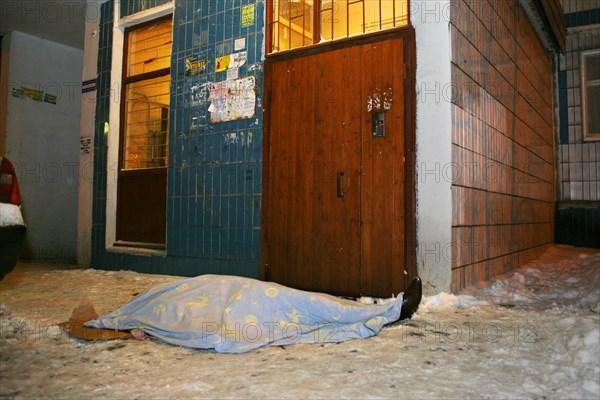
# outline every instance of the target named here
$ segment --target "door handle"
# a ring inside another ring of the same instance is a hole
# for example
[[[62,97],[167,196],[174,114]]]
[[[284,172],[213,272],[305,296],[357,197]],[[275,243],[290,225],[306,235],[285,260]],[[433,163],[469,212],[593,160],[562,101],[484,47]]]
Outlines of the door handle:
[[[342,198],[344,197],[344,194],[342,184],[342,177],[344,176],[344,172],[340,171],[341,172],[337,172],[337,197]]]

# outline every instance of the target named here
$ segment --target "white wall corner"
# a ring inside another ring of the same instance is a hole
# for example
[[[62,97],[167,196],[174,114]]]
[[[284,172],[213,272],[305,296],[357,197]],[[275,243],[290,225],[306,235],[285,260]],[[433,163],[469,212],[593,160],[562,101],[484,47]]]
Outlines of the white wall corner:
[[[430,295],[442,292],[449,292],[451,287],[451,273],[452,245],[451,241],[452,219],[452,206],[451,183],[452,172],[451,67],[450,7],[450,0],[415,0],[411,2],[410,17],[416,33],[416,57],[417,61],[416,80],[417,107],[416,124],[416,161],[417,265],[417,270],[423,281],[425,295]]]
[[[6,156],[7,118],[7,107],[9,91],[9,78],[10,56],[10,31],[9,33],[4,34],[2,39],[2,50],[0,54],[0,134],[0,156]]]
[[[78,168],[79,164],[78,141],[80,130],[81,99],[79,95],[83,57],[82,50],[13,30],[10,36],[11,45],[9,73],[5,89],[12,94],[6,98],[6,154],[17,170],[24,216],[28,229],[22,255],[36,259],[70,263],[75,261],[77,245]],[[27,89],[34,90],[37,96],[31,97],[25,93]]]
[[[89,140],[89,146],[87,151],[80,151],[79,174],[79,190],[77,240],[77,262],[79,267],[85,268],[91,266],[91,244],[93,192],[94,152],[95,114],[97,89],[89,92],[82,93],[82,101],[80,131],[80,147]],[[90,18],[85,20],[85,28],[82,82],[97,79],[97,65],[99,42],[99,18]],[[88,0],[89,4],[93,0]]]
[[[120,103],[121,99],[120,94],[122,75],[124,32],[124,26],[116,22],[114,22],[113,29],[112,56],[110,89],[109,98],[109,118],[108,125],[107,140],[107,183],[105,248],[111,248],[116,240],[116,216],[117,194],[118,158],[120,123]],[[114,8],[114,21],[119,21],[119,10],[117,1]]]

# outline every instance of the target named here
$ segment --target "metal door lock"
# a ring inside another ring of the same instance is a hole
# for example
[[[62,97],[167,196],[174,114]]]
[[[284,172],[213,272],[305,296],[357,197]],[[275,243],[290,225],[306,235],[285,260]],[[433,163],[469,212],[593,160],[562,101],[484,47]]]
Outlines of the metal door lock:
[[[385,137],[385,112],[376,112],[372,114],[372,136],[375,138],[381,138]]]

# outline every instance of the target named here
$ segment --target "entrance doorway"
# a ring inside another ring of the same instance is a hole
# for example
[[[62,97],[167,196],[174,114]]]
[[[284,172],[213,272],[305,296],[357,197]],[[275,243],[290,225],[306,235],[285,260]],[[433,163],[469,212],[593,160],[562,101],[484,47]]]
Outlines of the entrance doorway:
[[[170,69],[172,38],[172,14],[162,18],[137,25],[126,30],[125,36],[123,79],[121,103],[121,118],[116,231],[116,246],[138,247],[153,249],[165,249],[167,195],[168,135],[170,96]]]
[[[412,98],[407,91],[413,81],[414,61],[414,33],[409,28],[271,56],[265,72],[267,92],[263,184],[262,278],[298,288],[347,295],[365,295],[388,297],[404,290],[416,272],[412,248],[414,243],[414,180],[411,165],[414,147]]]

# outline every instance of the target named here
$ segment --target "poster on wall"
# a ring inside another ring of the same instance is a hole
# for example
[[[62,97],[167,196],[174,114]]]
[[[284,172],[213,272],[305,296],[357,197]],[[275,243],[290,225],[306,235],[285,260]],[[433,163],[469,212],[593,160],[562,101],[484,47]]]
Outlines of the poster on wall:
[[[185,76],[191,76],[206,73],[206,59],[202,57],[190,56],[185,58]]]
[[[249,5],[242,7],[241,20],[241,22],[242,28],[247,27],[254,25],[254,21],[255,9],[254,5]]]
[[[243,66],[247,62],[248,56],[247,51],[243,51],[215,58],[215,72],[222,72],[228,70],[237,69]]]
[[[48,103],[53,105],[57,105],[58,96],[54,94],[51,94],[42,90],[33,89],[25,86],[21,86],[20,88],[12,88],[12,96],[23,99],[29,98],[35,101],[40,102]]]
[[[210,121],[214,124],[243,119],[247,119],[255,117],[256,94],[256,77],[249,77],[213,83],[211,84],[209,97],[210,103],[208,110],[210,113]]]
[[[217,57],[215,60],[215,72],[220,72],[224,71],[229,67],[230,63],[230,55],[225,55],[227,56]]]
[[[92,149],[92,138],[90,137],[80,137],[80,153],[83,154],[90,154]]]

